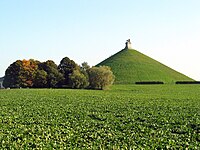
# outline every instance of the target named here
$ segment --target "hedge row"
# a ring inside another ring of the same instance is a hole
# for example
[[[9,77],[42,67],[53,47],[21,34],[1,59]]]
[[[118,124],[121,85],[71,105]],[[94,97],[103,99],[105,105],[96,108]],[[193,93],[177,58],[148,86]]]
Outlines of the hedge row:
[[[164,82],[160,81],[145,81],[141,82],[135,82],[135,84],[164,84]]]
[[[157,84],[164,84],[164,82],[160,81],[143,81],[141,82],[135,82],[135,84],[148,84],[152,85]],[[200,84],[200,81],[176,81],[175,84]]]
[[[176,84],[200,84],[200,81],[177,81]]]

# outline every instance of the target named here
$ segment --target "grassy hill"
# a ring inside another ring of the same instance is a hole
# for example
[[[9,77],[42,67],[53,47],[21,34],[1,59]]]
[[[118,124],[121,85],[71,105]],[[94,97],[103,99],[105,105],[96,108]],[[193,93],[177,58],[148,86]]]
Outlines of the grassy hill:
[[[96,65],[98,66],[103,65],[110,66],[116,77],[116,79],[115,83],[122,84],[132,83],[144,81],[161,81],[165,83],[172,83],[176,81],[189,81],[194,80],[170,68],[151,58],[141,53],[136,50],[130,49],[123,49],[117,53],[98,64]]]

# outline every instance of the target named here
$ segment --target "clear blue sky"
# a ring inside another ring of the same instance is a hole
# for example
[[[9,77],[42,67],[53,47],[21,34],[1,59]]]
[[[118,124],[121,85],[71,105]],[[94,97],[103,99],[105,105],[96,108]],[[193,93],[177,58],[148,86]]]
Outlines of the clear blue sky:
[[[130,38],[133,44],[133,48],[197,80],[200,80],[200,6],[200,0],[0,0],[0,76],[3,76],[6,69],[10,64],[18,59],[34,59],[44,61],[49,59],[53,60],[58,64],[63,57],[67,56],[79,64],[85,61],[92,65],[96,64],[113,54],[124,48],[126,39]]]

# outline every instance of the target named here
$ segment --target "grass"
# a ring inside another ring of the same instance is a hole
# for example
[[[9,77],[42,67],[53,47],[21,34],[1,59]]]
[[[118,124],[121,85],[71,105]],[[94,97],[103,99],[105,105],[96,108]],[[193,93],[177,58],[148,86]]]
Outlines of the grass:
[[[173,83],[177,81],[192,81],[192,79],[170,68],[151,58],[135,50],[131,49],[125,49],[121,51],[110,57],[97,65],[97,66],[104,65],[109,66],[111,67],[113,72],[116,77],[116,82],[114,83],[127,84],[132,84],[136,82],[147,81],[161,81],[165,83]]]
[[[200,85],[194,85],[114,85],[111,90],[107,91],[50,89],[27,89],[5,90],[0,90],[0,145],[1,149],[34,149],[32,148],[41,149],[109,149],[177,149],[200,149]]]

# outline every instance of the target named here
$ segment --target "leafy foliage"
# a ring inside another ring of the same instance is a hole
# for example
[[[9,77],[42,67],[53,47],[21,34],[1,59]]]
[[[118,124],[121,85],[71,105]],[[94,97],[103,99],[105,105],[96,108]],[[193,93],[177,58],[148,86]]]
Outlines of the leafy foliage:
[[[71,85],[72,88],[81,89],[86,88],[89,84],[87,77],[82,73],[78,70],[74,70],[72,74],[69,75],[69,78]]]
[[[64,81],[65,82],[61,84],[65,85],[69,85],[70,84],[70,80],[69,78],[70,74],[72,74],[74,70],[79,70],[79,66],[72,60],[71,61],[68,57],[64,57],[61,61],[58,67],[59,71],[63,74],[65,79]]]
[[[3,86],[7,88],[8,87],[16,87],[14,86],[18,87],[21,85],[19,85],[20,83],[20,78],[19,80],[20,71],[22,67],[22,62],[19,60],[17,60],[17,61],[13,63],[6,69],[5,76],[3,84]]]
[[[42,88],[47,87],[47,72],[43,70],[38,69],[36,72],[35,78],[34,81],[34,87]]]
[[[200,95],[199,97],[200,86],[196,85],[164,85],[146,86],[142,85],[138,86],[134,85],[114,85],[111,91],[71,90],[62,90],[54,89],[48,90],[44,89],[36,90],[31,89],[13,90],[0,90],[0,120],[1,124],[0,129],[0,149],[199,149],[200,145]]]
[[[54,61],[50,60],[49,60],[45,62],[41,64],[40,63],[40,67],[47,73],[47,87],[56,87],[59,83],[63,81],[64,79],[63,75],[59,72],[58,68]]]
[[[18,60],[12,64],[8,67],[5,73],[4,86],[7,87],[32,87],[33,85],[35,74],[37,70],[39,62],[31,59],[29,60]]]
[[[81,65],[81,67],[80,67],[82,71],[86,71],[90,69],[90,67],[87,62],[83,62]]]
[[[46,88],[65,87],[76,88],[78,89],[83,88],[87,88],[89,84],[89,77],[88,72],[90,72],[91,89],[92,88],[103,89],[107,86],[111,84],[112,84],[111,77],[112,73],[110,69],[105,67],[96,68],[90,70],[90,67],[86,62],[82,63],[82,66],[78,66],[72,59],[71,61],[68,57],[64,57],[61,61],[59,66],[56,65],[54,61],[50,60],[41,63],[41,62],[33,60],[18,60],[9,66],[6,72],[5,76],[4,85],[6,88],[9,87],[17,87],[15,88],[23,87]],[[96,79],[95,76],[95,72],[96,74]]]
[[[88,70],[89,78],[90,88],[95,89],[104,89],[113,84],[115,76],[114,78],[114,76],[112,72],[110,67],[105,66],[101,66],[99,67],[92,67],[92,68]]]
[[[36,71],[37,71],[38,65],[39,62],[31,59],[29,60],[22,60],[22,69],[20,71],[20,75],[19,77],[21,81],[20,82],[20,86],[23,87],[32,87],[33,85],[34,80]]]

